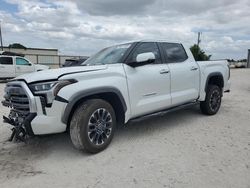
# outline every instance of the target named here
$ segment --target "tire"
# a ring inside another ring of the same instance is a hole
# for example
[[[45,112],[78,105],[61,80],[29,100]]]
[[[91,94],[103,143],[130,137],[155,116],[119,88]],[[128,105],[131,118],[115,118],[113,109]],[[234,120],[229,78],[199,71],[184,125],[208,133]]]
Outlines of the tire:
[[[70,123],[70,134],[71,140],[75,148],[91,153],[97,153],[105,149],[110,143],[113,137],[116,126],[116,118],[115,113],[112,107],[109,103],[104,100],[98,99],[90,99],[78,106],[73,115],[72,119]]]
[[[207,92],[205,100],[200,103],[200,108],[202,113],[208,115],[213,115],[217,113],[220,108],[221,104],[222,92],[220,88],[218,86],[214,85],[208,85]]]

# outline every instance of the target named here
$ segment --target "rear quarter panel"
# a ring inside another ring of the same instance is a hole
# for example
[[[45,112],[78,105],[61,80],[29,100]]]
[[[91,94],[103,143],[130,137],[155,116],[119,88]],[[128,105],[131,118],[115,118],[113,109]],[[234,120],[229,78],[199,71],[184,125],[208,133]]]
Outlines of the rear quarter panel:
[[[208,80],[209,75],[212,74],[217,73],[222,75],[223,76],[224,86],[224,90],[229,87],[230,81],[228,80],[229,76],[229,71],[228,64],[226,60],[222,60],[218,61],[197,61],[198,64],[200,68],[200,96],[199,100],[204,102],[206,94],[205,90],[206,84]]]

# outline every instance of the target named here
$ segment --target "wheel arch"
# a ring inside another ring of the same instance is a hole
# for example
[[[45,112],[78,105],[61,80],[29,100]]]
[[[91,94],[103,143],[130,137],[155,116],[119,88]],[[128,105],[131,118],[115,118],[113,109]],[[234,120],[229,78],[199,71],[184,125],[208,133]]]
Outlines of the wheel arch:
[[[110,103],[114,110],[115,111],[118,123],[124,123],[125,121],[125,113],[127,110],[127,106],[122,94],[118,89],[111,87],[100,87],[102,88],[97,88],[93,89],[80,91],[73,95],[69,100],[62,117],[62,122],[66,124],[68,128],[68,126],[71,120],[73,114],[78,105],[82,104],[85,101],[89,99],[102,99]]]
[[[211,84],[219,86],[221,89],[224,87],[224,79],[222,73],[218,72],[213,72],[215,73],[210,73],[207,77],[206,83],[205,86],[205,92],[207,92],[208,85],[212,85]]]

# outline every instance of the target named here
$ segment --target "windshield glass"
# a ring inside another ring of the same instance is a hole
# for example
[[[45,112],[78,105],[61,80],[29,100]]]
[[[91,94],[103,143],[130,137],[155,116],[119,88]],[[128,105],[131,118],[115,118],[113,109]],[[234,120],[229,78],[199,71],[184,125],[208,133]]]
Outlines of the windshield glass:
[[[131,43],[126,44],[118,45],[106,48],[102,50],[88,59],[83,63],[80,65],[93,65],[108,64],[121,63],[121,60],[127,50],[131,45]]]

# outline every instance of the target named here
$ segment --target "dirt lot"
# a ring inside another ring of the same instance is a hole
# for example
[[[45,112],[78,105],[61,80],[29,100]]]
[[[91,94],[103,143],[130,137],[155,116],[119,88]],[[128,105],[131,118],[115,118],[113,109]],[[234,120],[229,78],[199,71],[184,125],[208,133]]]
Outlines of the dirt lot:
[[[108,149],[96,155],[89,155],[73,149],[68,134],[63,134],[34,138],[28,144],[20,143],[11,143],[6,141],[10,134],[10,130],[6,124],[0,123],[0,187],[21,187],[44,187],[125,187],[217,187],[232,187],[243,188],[250,187],[250,69],[232,70],[232,92],[224,95],[222,107],[218,114],[210,117],[202,115],[197,107],[176,112],[135,123],[131,123],[117,131],[113,141]],[[8,110],[1,107],[0,115],[7,114]],[[0,84],[0,95],[2,99],[4,85]]]

